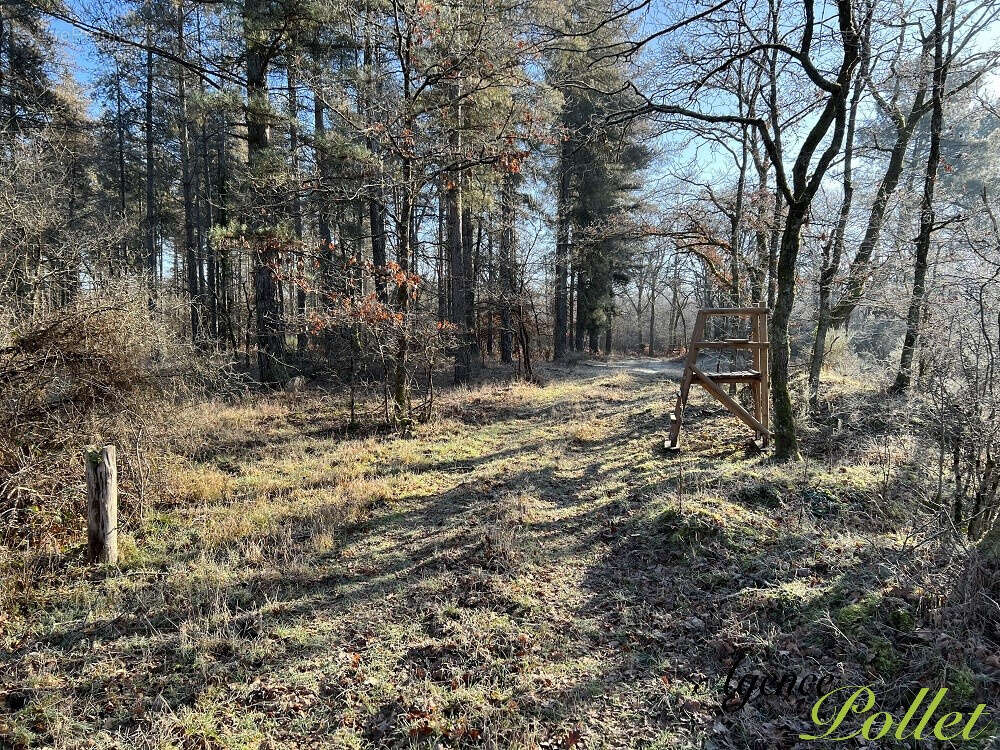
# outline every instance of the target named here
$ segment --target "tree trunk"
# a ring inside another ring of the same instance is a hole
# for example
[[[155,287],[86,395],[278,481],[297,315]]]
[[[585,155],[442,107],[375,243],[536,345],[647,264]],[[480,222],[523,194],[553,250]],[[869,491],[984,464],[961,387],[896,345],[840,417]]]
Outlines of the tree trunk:
[[[514,173],[506,173],[503,180],[501,200],[501,215],[499,263],[500,301],[500,357],[503,364],[513,363],[514,334],[514,309],[516,294],[515,276],[516,252],[516,217]]]
[[[801,233],[813,200],[832,161],[840,149],[845,134],[850,84],[854,77],[854,68],[861,56],[861,42],[854,24],[852,4],[847,0],[837,0],[838,18],[843,54],[837,76],[836,87],[830,92],[822,110],[806,136],[793,165],[791,186],[787,185],[789,202],[778,255],[774,313],[771,321],[772,389],[775,418],[775,459],[784,460],[798,455],[794,414],[789,391],[789,362],[790,354],[789,327],[795,292],[795,273]],[[828,142],[809,173],[816,151],[829,133]],[[807,0],[806,7],[811,18],[812,0]],[[773,154],[775,163],[780,163],[780,153]]]
[[[154,221],[155,213],[154,194],[155,179],[153,153],[153,59],[151,33],[150,26],[146,27],[146,62],[145,99],[144,103],[145,115],[145,224],[144,228],[147,269],[150,276],[150,290],[155,288],[158,266],[154,232]]]
[[[212,201],[212,190],[211,167],[207,132],[203,121],[201,128],[201,138],[203,175],[205,195],[205,211],[204,222],[206,238],[207,262],[206,270],[208,287],[209,319],[209,334],[216,339],[219,331],[218,242],[213,240],[211,233],[214,223],[214,215]]]
[[[199,263],[195,233],[194,202],[194,171],[191,160],[186,90],[186,67],[178,66],[178,97],[180,156],[181,161],[184,223],[184,254],[186,267],[192,341],[197,343],[200,337],[199,324],[200,324]],[[186,53],[184,30],[185,20],[183,3],[177,3],[177,27],[178,55],[183,59]]]
[[[413,158],[404,150],[400,157],[401,179],[399,189],[400,201],[396,229],[398,239],[396,261],[405,280],[396,285],[395,307],[400,319],[392,382],[392,388],[396,423],[408,429],[410,418],[410,387],[408,369],[410,334],[409,304],[410,300],[409,267],[413,234],[412,216],[415,193],[413,174]],[[408,28],[403,45],[404,53],[401,60],[402,83],[401,90],[405,115],[403,126],[411,132],[415,126],[411,105],[411,81],[413,45],[412,31]]]
[[[827,335],[831,320],[831,303],[834,280],[839,272],[845,241],[846,229],[851,209],[854,189],[852,172],[855,129],[858,109],[863,90],[862,84],[867,74],[867,42],[866,52],[857,76],[855,89],[852,96],[845,138],[845,149],[843,171],[843,196],[837,222],[829,242],[825,245],[818,287],[819,298],[817,324],[808,382],[810,407],[814,409],[818,406],[820,376],[824,360]]]
[[[566,356],[568,333],[568,321],[567,278],[569,258],[569,177],[568,142],[562,140],[558,166],[557,215],[554,292],[554,359],[558,361],[564,360]]]
[[[438,185],[437,265],[437,294],[438,322],[450,321],[449,287],[446,269],[448,262],[446,258],[446,247],[451,248],[446,242],[446,227],[448,211],[446,195],[443,180]]]
[[[836,329],[847,327],[853,312],[862,299],[868,276],[870,263],[873,253],[879,242],[890,199],[896,188],[903,173],[905,157],[913,132],[928,109],[925,102],[927,87],[924,82],[915,95],[909,112],[905,117],[898,115],[895,123],[896,135],[886,170],[878,187],[870,211],[865,234],[851,263],[840,299],[832,310],[830,325]]]
[[[219,275],[218,252],[218,242],[212,238],[211,232],[214,225],[215,215],[212,197],[213,183],[211,176],[210,148],[206,124],[207,117],[202,116],[200,126],[200,137],[199,150],[201,158],[204,201],[203,231],[205,239],[207,290],[209,335],[214,339],[218,339],[219,329],[219,296],[218,281]],[[199,58],[204,54],[201,27],[201,14],[199,9],[197,13],[197,33]],[[205,91],[204,80],[199,78],[199,93],[204,99]]]
[[[126,202],[124,126],[122,108],[122,94],[120,66],[116,63],[115,70],[116,104],[117,163],[118,174],[119,208],[123,221],[126,221],[127,207]],[[128,263],[128,255],[127,238],[123,236],[120,246],[120,257],[119,262],[124,270]]]
[[[371,188],[368,200],[368,213],[371,239],[372,261],[376,269],[375,276],[375,286],[377,298],[384,303],[388,301],[388,292],[384,272],[387,261],[386,225],[387,215],[382,189],[382,175],[380,171],[375,177],[375,183]],[[366,32],[363,60],[365,69],[370,71],[374,63],[373,46],[370,37]],[[367,117],[370,123],[374,123],[373,103],[367,102]],[[377,147],[374,138],[368,137],[367,145],[370,152],[376,155]],[[404,244],[401,238],[399,244]]]
[[[741,291],[739,250],[742,239],[742,223],[746,175],[748,163],[748,136],[746,126],[742,130],[742,148],[740,165],[737,183],[735,207],[731,219],[730,250],[731,300],[734,307],[741,307]]]
[[[234,352],[238,349],[236,329],[233,319],[234,310],[236,305],[233,262],[228,242],[223,241],[218,246],[220,295],[220,338],[227,341]],[[228,121],[226,114],[222,112],[219,131],[217,189],[217,209],[216,220],[220,226],[227,227],[229,222],[228,209],[228,142],[226,136]]]
[[[467,203],[463,203],[462,230],[462,245],[464,304],[465,317],[463,327],[464,339],[461,345],[469,349],[465,355],[468,363],[470,379],[472,375],[473,362],[478,358],[478,344],[476,334],[476,311],[475,300],[476,266],[475,259],[477,245],[474,241],[473,221],[471,211]]]
[[[773,383],[774,422],[775,432],[775,456],[782,459],[797,455],[798,449],[795,428],[794,413],[788,388],[790,348],[788,332],[794,296],[795,274],[795,263],[799,247],[800,233],[808,211],[808,203],[799,202],[789,204],[785,227],[782,235],[776,277],[776,292],[774,309],[771,321],[771,376]]]
[[[409,417],[410,392],[408,370],[409,340],[409,326],[408,311],[410,299],[410,286],[407,280],[397,285],[395,299],[395,309],[402,317],[398,333],[398,338],[393,375],[393,392],[395,415],[398,424],[408,424]],[[412,161],[409,157],[403,157],[401,167],[402,184],[400,188],[400,211],[396,227],[398,239],[397,256],[396,261],[404,276],[408,276],[411,243],[413,238],[411,232],[411,219],[413,208]],[[404,94],[409,97],[409,80],[408,71],[404,78]]]
[[[451,286],[451,321],[458,329],[458,340],[455,351],[454,380],[456,384],[467,383],[470,377],[471,363],[470,359],[471,351],[465,340],[466,332],[462,330],[467,318],[465,285],[464,240],[462,193],[461,179],[459,175],[450,175],[447,190],[447,239],[449,251],[449,274]],[[460,137],[456,128],[452,135],[453,146],[457,147]]]
[[[289,65],[286,71],[286,82],[288,97],[289,119],[289,154],[293,181],[291,203],[294,236],[296,240],[296,270],[293,276],[296,290],[295,298],[297,322],[297,350],[301,353],[305,351],[308,345],[308,334],[306,328],[306,267],[303,243],[303,224],[300,195],[299,194],[300,182],[298,148],[298,99],[294,69]]]
[[[315,195],[317,223],[317,229],[320,241],[319,255],[320,259],[320,273],[322,277],[322,290],[331,291],[334,271],[332,236],[328,203],[325,193],[328,180],[326,165],[325,122],[325,106],[318,85],[313,91],[314,155],[316,170],[317,190]]]
[[[764,287],[767,275],[769,254],[768,249],[769,245],[767,223],[767,203],[762,197],[767,194],[767,186],[768,166],[765,161],[754,156],[758,175],[758,200],[755,233],[756,261],[752,272],[750,296],[752,306],[761,305],[765,297]]]
[[[655,293],[651,292],[649,303],[650,312],[649,315],[649,330],[648,353],[650,357],[654,356],[655,340]]]
[[[259,186],[252,195],[257,205],[249,206],[249,225],[254,261],[254,288],[259,374],[262,382],[273,385],[280,382],[284,373],[282,363],[284,353],[283,320],[277,274],[280,262],[280,245],[271,232],[273,221],[270,199]],[[247,133],[248,155],[252,184],[258,184],[262,180],[270,141],[269,106],[267,87],[269,47],[261,37],[262,28],[265,24],[263,0],[250,0],[244,7],[244,24],[247,43]]]
[[[575,287],[576,291],[574,350],[581,353],[584,349],[586,336],[589,325],[587,290],[587,282],[581,269],[575,272]]]
[[[921,204],[920,223],[916,246],[913,286],[899,368],[895,381],[890,389],[891,393],[902,393],[909,389],[914,351],[920,331],[920,320],[924,297],[929,250],[935,221],[934,198],[938,165],[940,160],[944,90],[949,66],[944,59],[944,0],[937,0],[935,12],[934,41],[934,61],[930,139]]]
[[[778,250],[781,234],[779,229],[783,207],[783,196],[779,189],[775,194],[775,205],[773,221],[773,226],[771,230],[768,246],[767,271],[768,284],[767,297],[767,305],[769,309],[774,309],[776,300],[777,284]]]
[[[497,264],[495,254],[495,244],[493,240],[493,233],[488,231],[486,235],[487,253],[486,281],[484,294],[480,299],[481,306],[485,308],[485,329],[483,336],[485,343],[485,357],[492,359],[494,353],[495,323],[497,308]],[[488,215],[485,222],[492,225],[492,215]],[[481,219],[479,227],[481,232],[484,223]]]

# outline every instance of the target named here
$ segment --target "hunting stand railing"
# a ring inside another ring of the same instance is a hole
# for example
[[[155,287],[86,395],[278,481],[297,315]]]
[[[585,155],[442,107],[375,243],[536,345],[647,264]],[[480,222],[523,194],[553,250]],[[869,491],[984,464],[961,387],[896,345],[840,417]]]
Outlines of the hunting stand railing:
[[[684,366],[684,370],[670,429],[669,438],[665,445],[666,450],[679,451],[679,437],[684,410],[692,382],[703,387],[732,413],[755,431],[755,436],[762,440],[762,445],[766,447],[772,434],[769,428],[768,307],[747,307],[743,308],[706,308],[698,312]],[[708,373],[698,367],[698,354],[704,350],[726,351],[750,350],[753,369]],[[714,341],[704,340],[707,318],[717,316],[741,317],[750,319],[749,337],[745,339],[732,338]],[[753,405],[752,414],[720,386],[745,382],[751,386]]]

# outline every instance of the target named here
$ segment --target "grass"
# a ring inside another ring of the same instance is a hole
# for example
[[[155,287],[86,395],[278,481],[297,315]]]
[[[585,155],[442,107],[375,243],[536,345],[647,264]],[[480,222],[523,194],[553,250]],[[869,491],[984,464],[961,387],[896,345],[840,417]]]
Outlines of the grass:
[[[743,428],[696,393],[679,457],[662,454],[672,383],[620,373],[607,377],[553,375],[547,386],[492,384],[442,393],[438,418],[414,427],[412,437],[345,434],[343,407],[319,394],[193,409],[178,426],[163,473],[162,503],[125,524],[120,570],[86,568],[79,548],[66,550],[43,567],[11,566],[5,573],[11,592],[0,618],[5,667],[0,687],[0,747],[329,748],[405,747],[566,748],[747,746],[760,741],[773,748],[776,721],[807,728],[807,713],[777,703],[754,705],[739,714],[718,716],[719,690],[736,647],[750,648],[758,661],[777,658],[792,669],[836,668],[843,679],[918,681],[931,665],[947,673],[968,701],[980,692],[979,667],[955,651],[948,664],[924,638],[934,608],[933,545],[916,547],[884,519],[897,511],[881,499],[906,467],[902,454],[883,464],[869,452],[822,453],[829,436],[818,435],[813,458],[783,467],[743,455]],[[713,688],[707,695],[694,690],[703,677]]]

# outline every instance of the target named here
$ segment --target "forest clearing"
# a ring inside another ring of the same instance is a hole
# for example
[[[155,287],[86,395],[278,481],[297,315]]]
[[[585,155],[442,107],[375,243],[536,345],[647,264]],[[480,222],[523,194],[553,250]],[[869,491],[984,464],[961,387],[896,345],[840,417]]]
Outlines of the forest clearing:
[[[926,518],[911,501],[924,469],[904,420],[888,442],[870,420],[896,421],[894,408],[820,428],[805,441],[807,459],[791,467],[744,455],[745,430],[705,393],[691,396],[684,454],[666,459],[662,449],[676,377],[632,359],[623,371],[608,373],[608,363],[547,372],[548,384],[495,383],[443,393],[438,417],[407,437],[345,435],[345,405],[320,392],[266,397],[250,405],[197,405],[182,412],[165,461],[173,462],[163,504],[125,527],[118,572],[99,571],[77,561],[36,560],[24,583],[5,580],[6,707],[1,736],[13,746],[122,746],[240,748],[397,746],[594,747],[785,747],[808,726],[807,709],[772,699],[719,715],[723,682],[738,649],[748,649],[756,669],[827,671],[840,684],[880,684],[889,702],[926,673],[944,674],[959,703],[972,699],[977,681],[1000,670],[995,651],[967,637],[943,603],[955,563],[943,549],[919,543]],[[823,397],[831,413],[852,413],[872,390],[856,380],[838,378]]]

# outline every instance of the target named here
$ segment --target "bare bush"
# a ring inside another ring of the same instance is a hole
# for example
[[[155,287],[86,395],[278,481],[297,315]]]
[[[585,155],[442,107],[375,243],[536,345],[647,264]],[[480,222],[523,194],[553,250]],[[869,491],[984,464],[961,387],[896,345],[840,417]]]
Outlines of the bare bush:
[[[0,539],[10,548],[32,549],[53,535],[57,538],[73,531],[82,521],[83,490],[80,451],[87,442],[118,444],[124,519],[141,510],[149,468],[144,451],[165,424],[164,411],[196,391],[214,387],[228,376],[209,358],[194,358],[192,348],[177,334],[170,307],[150,308],[147,295],[140,287],[122,288],[80,297],[73,304],[38,317],[20,320],[8,331],[0,349]]]

